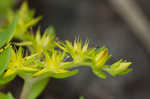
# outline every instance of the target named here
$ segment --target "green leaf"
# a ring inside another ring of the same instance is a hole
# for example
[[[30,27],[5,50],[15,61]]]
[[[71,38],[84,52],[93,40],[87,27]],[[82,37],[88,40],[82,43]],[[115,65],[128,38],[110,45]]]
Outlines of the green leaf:
[[[47,78],[38,82],[33,85],[29,95],[29,98],[27,99],[36,99],[44,89],[48,83],[49,79],[50,78]]]
[[[11,49],[12,49],[10,45],[8,48],[1,53],[0,54],[0,75],[2,75],[2,74],[7,67],[8,63],[10,59],[11,53]]]
[[[94,69],[93,72],[95,75],[103,79],[104,79],[108,76],[101,70]]]
[[[132,68],[130,68],[120,73],[120,75],[125,75],[129,73],[130,72],[132,72]]]
[[[25,30],[26,29],[33,26],[34,25],[41,20],[41,17],[40,16],[36,18],[34,18],[26,24],[24,26]]]
[[[6,77],[0,76],[0,85],[3,85],[9,82],[15,78],[16,76],[16,74]],[[1,98],[0,97],[0,99],[1,99]]]
[[[64,73],[60,73],[52,74],[51,76],[55,78],[61,79],[70,77],[76,75],[78,72],[78,70],[74,70]]]
[[[6,44],[10,41],[15,31],[18,18],[17,16],[16,16],[11,24],[10,23],[8,27],[4,32],[0,32],[0,48]]]
[[[11,93],[3,94],[5,93],[0,93],[0,99],[14,99],[14,98]]]

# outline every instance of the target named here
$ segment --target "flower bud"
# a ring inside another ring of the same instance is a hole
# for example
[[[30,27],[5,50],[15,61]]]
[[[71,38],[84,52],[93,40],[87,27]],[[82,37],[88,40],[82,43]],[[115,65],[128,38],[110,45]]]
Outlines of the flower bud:
[[[105,49],[101,51],[97,54],[96,55],[94,61],[95,61],[95,65],[99,67],[99,66],[103,66],[109,58],[110,57],[108,53],[108,49],[106,47]]]
[[[111,67],[106,69],[106,71],[107,71],[113,76],[122,75],[126,74],[131,71],[132,71],[132,69],[128,67],[131,65],[131,62],[129,62],[120,60],[115,63],[111,65]]]

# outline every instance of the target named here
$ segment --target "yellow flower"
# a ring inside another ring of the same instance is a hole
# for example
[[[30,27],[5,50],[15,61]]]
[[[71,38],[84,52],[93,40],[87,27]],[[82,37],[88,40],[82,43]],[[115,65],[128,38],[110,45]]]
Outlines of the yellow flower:
[[[14,49],[13,51],[12,49],[12,53],[10,61],[8,65],[7,71],[5,72],[4,77],[7,77],[14,74],[25,72],[34,72],[38,70],[35,68],[30,60],[34,57],[35,57],[35,55],[24,57],[23,56],[22,48],[18,48],[20,49],[15,53]],[[29,63],[30,61],[30,64],[26,65],[25,64]]]
[[[63,78],[71,76],[77,73],[77,70],[76,72],[74,71],[70,71],[66,69],[63,69],[62,64],[65,62],[63,62],[65,55],[66,54],[59,51],[54,51],[54,49],[50,55],[47,53],[46,52],[44,62],[45,66],[43,67],[44,68],[32,75],[34,76],[45,75],[43,74],[47,75],[57,78]]]
[[[35,37],[33,35],[32,37],[32,41],[31,39],[32,45],[31,48],[32,46],[32,51],[36,53],[38,53],[49,50],[55,47],[54,41],[55,37],[55,32],[53,28],[54,27],[49,27],[44,33],[41,37],[40,29],[38,29],[38,30]]]
[[[73,59],[75,63],[80,63],[85,61],[85,60],[90,58],[90,54],[96,49],[92,48],[94,49],[89,49],[88,46],[88,41],[87,39],[83,45],[82,42],[79,38],[75,40],[73,44],[71,44],[73,43],[67,40],[66,39],[65,43],[61,43],[60,41],[60,43],[56,43],[57,46],[66,52],[68,52],[71,56]]]

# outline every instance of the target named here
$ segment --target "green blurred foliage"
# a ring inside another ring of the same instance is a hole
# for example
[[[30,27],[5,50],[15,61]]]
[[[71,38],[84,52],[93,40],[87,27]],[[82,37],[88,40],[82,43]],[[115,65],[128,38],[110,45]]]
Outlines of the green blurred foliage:
[[[3,94],[5,93],[0,93],[0,99],[14,99],[14,97],[10,94],[12,93]]]
[[[5,18],[8,14],[8,12],[12,10],[14,3],[15,0],[0,0],[0,18]]]

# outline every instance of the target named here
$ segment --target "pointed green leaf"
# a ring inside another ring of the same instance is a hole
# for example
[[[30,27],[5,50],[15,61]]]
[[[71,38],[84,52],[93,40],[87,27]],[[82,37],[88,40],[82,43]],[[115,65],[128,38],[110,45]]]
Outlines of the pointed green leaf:
[[[130,68],[125,71],[120,73],[119,75],[125,75],[132,71],[132,68]]]
[[[78,70],[74,70],[64,73],[60,73],[50,75],[55,78],[61,79],[70,77],[76,75],[78,72]]]
[[[0,54],[0,75],[2,75],[2,74],[6,68],[10,59],[11,53],[11,46],[8,47],[8,48],[1,53]]]
[[[16,16],[11,24],[10,23],[8,27],[4,32],[0,32],[0,48],[10,41],[15,31],[18,18],[17,16]]]
[[[93,70],[93,73],[97,76],[103,79],[105,79],[107,76],[103,71],[99,70]]]
[[[34,18],[26,24],[25,23],[24,28],[26,28],[26,29],[34,25],[40,21],[42,17],[36,17],[38,18]]]
[[[0,85],[2,85],[6,84],[11,81],[16,77],[16,74],[12,75],[11,75],[7,77],[0,76]],[[0,97],[0,99],[1,99],[1,98]]]
[[[49,79],[50,78],[46,78],[46,79],[40,81],[33,85],[29,95],[29,98],[27,99],[36,99],[44,89],[48,83]]]

